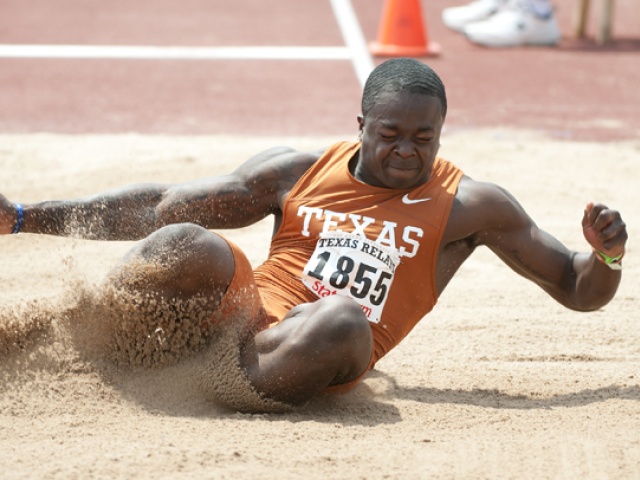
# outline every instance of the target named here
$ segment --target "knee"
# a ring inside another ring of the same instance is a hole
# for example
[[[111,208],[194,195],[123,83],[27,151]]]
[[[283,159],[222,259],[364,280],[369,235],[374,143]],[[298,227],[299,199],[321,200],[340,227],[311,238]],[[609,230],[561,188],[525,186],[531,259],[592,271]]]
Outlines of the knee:
[[[352,299],[336,295],[334,295],[318,301],[319,313],[327,314],[329,318],[327,323],[331,325],[333,329],[346,333],[351,332],[354,334],[367,332],[371,332],[365,315],[360,306]]]
[[[167,251],[174,250],[179,247],[190,247],[210,232],[196,224],[190,223],[181,223],[164,226],[160,228],[143,240],[141,245],[143,251],[151,253],[159,251]]]
[[[216,234],[198,225],[190,223],[181,223],[162,227],[142,241],[139,249],[142,256],[155,261],[159,260],[188,261],[193,258],[200,263],[205,263],[211,259],[230,258],[230,248],[226,241]]]
[[[234,275],[235,263],[231,248],[223,238],[195,224],[185,223],[169,225],[161,228],[139,243],[124,259],[124,264],[135,263],[152,264],[162,278],[162,289],[177,295],[203,294],[209,292],[224,292]]]
[[[370,325],[362,309],[354,300],[339,296],[331,296],[318,301],[318,314],[323,318],[319,326],[322,330],[322,336],[336,348],[352,354],[357,357],[366,357],[368,362],[371,352],[373,340]]]

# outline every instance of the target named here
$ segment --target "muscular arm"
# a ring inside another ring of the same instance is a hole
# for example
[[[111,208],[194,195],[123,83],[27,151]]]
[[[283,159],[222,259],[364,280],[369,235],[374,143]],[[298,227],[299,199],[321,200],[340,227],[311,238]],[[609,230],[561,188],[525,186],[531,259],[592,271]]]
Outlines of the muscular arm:
[[[537,226],[516,200],[507,192],[498,186],[466,179],[461,185],[459,192],[462,208],[458,208],[462,213],[456,221],[462,225],[467,222],[468,231],[463,234],[476,245],[485,245],[517,273],[536,283],[560,303],[571,309],[588,311],[602,307],[612,299],[619,285],[621,274],[597,260],[594,252],[582,253],[571,251],[557,239]],[[627,235],[625,226],[617,212],[600,205],[594,207],[590,204],[587,208],[583,222],[585,237],[593,247],[612,256],[623,253]]]
[[[23,232],[36,233],[104,240],[133,240],[143,238],[162,226],[174,223],[191,222],[207,228],[238,228],[248,225],[279,211],[282,200],[296,181],[320,155],[302,153],[286,148],[275,148],[254,156],[230,174],[175,185],[143,184],[130,186],[79,199],[41,202],[24,206],[24,221]],[[16,218],[15,206],[4,197],[0,195],[0,234],[10,232]]]

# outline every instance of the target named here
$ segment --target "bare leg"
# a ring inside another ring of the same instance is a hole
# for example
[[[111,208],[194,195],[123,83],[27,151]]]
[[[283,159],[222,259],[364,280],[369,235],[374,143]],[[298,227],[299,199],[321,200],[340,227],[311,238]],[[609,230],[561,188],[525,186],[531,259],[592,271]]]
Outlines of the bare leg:
[[[367,319],[358,305],[347,297],[330,296],[309,304],[300,305],[292,310],[282,323],[259,333],[245,347],[241,361],[251,382],[258,391],[269,398],[291,404],[299,404],[313,397],[328,386],[350,382],[362,374],[369,365],[373,347],[372,336]]]
[[[121,284],[130,288],[147,289],[147,293],[167,299],[188,299],[195,296],[209,298],[218,303],[232,280],[234,272],[234,259],[230,248],[226,241],[219,236],[203,228],[193,224],[177,224],[164,227],[149,236],[136,245],[109,274],[108,281],[115,285]],[[145,276],[138,284],[132,285],[129,277],[130,267],[135,264],[148,267],[161,269],[163,274]]]
[[[105,351],[113,362],[129,366],[158,366],[172,364],[205,348],[213,334],[213,325],[223,317],[215,317],[235,273],[235,260],[230,246],[223,238],[194,224],[181,224],[164,227],[137,244],[107,276],[96,300],[99,310],[91,318],[104,318],[98,322]]]
[[[347,383],[357,378],[366,370],[370,361],[373,345],[369,323],[358,304],[348,298],[333,296],[295,307],[279,325],[259,332],[236,347],[240,350],[240,364],[253,387],[265,397],[289,404],[299,404],[311,398],[330,385]],[[218,305],[233,279],[236,266],[232,250],[227,242],[217,235],[191,223],[164,227],[135,246],[111,273],[108,279],[113,285],[157,295],[166,300],[177,299],[188,300],[195,297],[210,298]],[[129,273],[131,264],[150,265],[152,273],[156,265],[163,265],[163,272],[159,275],[142,275],[144,284],[131,283]]]

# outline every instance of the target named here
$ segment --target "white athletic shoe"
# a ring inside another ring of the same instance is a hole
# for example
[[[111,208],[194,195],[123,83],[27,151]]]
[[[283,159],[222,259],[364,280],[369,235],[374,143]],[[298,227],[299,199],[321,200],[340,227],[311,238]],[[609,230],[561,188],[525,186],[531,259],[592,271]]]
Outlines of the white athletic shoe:
[[[471,42],[488,47],[511,47],[525,45],[556,45],[560,41],[561,35],[556,19],[551,10],[544,18],[536,14],[521,1],[511,1],[497,13],[484,21],[469,24],[464,28],[463,32]]]
[[[447,8],[442,11],[442,20],[447,27],[459,32],[463,32],[465,26],[473,22],[485,20],[499,11],[501,7],[505,4],[506,0],[476,0],[467,5]]]

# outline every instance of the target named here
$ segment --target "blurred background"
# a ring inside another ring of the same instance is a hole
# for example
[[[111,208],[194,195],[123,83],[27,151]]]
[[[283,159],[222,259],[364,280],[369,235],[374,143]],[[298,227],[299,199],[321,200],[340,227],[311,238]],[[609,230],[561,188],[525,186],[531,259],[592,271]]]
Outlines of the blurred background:
[[[2,0],[0,7],[0,133],[51,133],[236,134],[258,136],[356,135],[363,71],[384,59],[368,57],[367,45],[377,39],[385,0],[239,0],[231,1],[211,0]],[[448,130],[504,126],[538,130],[556,139],[610,141],[640,139],[640,1],[615,0],[612,41],[603,46],[595,42],[603,0],[592,0],[585,39],[574,38],[573,25],[579,0],[555,0],[553,4],[563,37],[557,47],[522,47],[496,49],[476,46],[442,24],[442,9],[461,4],[451,0],[422,0],[422,21],[429,39],[441,46],[441,55],[422,58],[441,75],[449,96]]]

